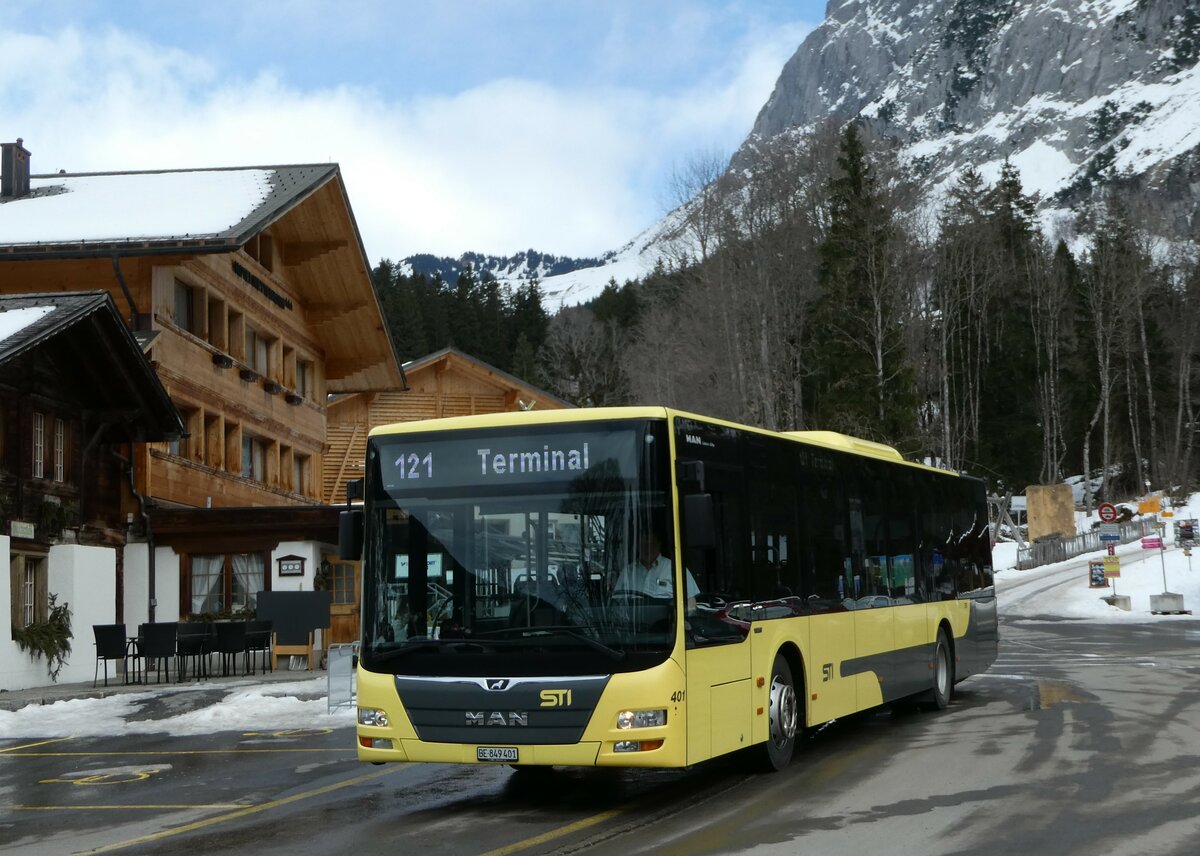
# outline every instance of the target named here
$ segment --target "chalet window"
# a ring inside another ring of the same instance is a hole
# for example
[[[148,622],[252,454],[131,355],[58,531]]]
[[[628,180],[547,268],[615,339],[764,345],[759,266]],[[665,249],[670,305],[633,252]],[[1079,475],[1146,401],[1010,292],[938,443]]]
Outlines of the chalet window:
[[[65,479],[65,467],[64,463],[65,457],[66,433],[64,420],[56,417],[54,428],[54,444],[53,448],[54,460],[54,481],[61,484]]]
[[[297,366],[295,386],[295,390],[301,397],[308,398],[311,386],[312,362],[298,361]]]
[[[46,620],[48,613],[48,593],[46,563],[44,558],[17,553],[13,553],[10,560],[11,604],[12,628],[22,629],[36,622]]]
[[[45,414],[36,411],[33,415],[33,444],[32,465],[34,478],[43,478],[45,466]]]
[[[266,443],[258,438],[243,433],[242,442],[242,477],[262,481],[265,477]]]
[[[177,279],[174,282],[174,308],[173,317],[176,325],[196,335],[201,334],[198,311],[198,294],[197,289]]]
[[[297,454],[293,457],[293,467],[292,488],[294,492],[307,495],[308,491],[309,474],[311,469],[311,457]]]
[[[331,566],[331,576],[330,583],[333,596],[333,604],[353,604],[357,603],[354,568],[353,564],[342,562],[333,562]]]
[[[192,614],[217,614],[256,608],[257,593],[267,586],[266,557],[261,553],[237,553],[233,554],[193,554],[189,556],[190,574],[189,606]]]
[[[245,351],[245,361],[250,367],[264,377],[270,375],[270,349],[273,341],[247,325],[245,335],[246,346]]]

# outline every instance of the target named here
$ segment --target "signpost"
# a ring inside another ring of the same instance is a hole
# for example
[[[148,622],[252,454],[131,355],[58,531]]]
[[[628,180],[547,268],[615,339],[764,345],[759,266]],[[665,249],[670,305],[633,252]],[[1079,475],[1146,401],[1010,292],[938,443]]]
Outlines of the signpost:
[[[1110,503],[1103,503],[1098,506],[1098,514],[1099,518],[1102,523],[1116,523],[1118,516],[1118,511],[1116,507]]]
[[[1089,588],[1109,588],[1109,583],[1105,573],[1105,566],[1103,561],[1099,559],[1089,560]]]
[[[1111,579],[1115,579],[1120,577],[1120,558],[1116,556],[1109,556],[1102,559],[1105,577]]]

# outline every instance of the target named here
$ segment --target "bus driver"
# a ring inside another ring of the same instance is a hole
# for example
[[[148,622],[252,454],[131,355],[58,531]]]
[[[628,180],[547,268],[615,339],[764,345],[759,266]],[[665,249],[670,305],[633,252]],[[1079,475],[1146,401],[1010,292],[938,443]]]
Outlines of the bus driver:
[[[633,593],[656,598],[670,598],[673,593],[673,563],[661,554],[661,537],[653,530],[646,530],[639,538],[637,559],[622,570],[614,587],[614,594]],[[687,612],[694,612],[699,588],[690,571],[685,569],[687,589]]]

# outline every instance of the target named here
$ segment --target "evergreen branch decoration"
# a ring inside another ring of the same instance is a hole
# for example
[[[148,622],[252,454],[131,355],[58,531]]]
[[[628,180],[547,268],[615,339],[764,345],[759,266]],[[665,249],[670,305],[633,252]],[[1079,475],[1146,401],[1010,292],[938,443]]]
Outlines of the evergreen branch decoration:
[[[71,626],[71,612],[68,603],[57,604],[57,595],[51,592],[48,597],[48,610],[47,619],[43,622],[35,622],[23,628],[13,628],[13,638],[21,649],[29,654],[32,662],[40,655],[46,659],[47,672],[52,681],[56,682],[63,666],[71,654],[71,641],[73,637]]]

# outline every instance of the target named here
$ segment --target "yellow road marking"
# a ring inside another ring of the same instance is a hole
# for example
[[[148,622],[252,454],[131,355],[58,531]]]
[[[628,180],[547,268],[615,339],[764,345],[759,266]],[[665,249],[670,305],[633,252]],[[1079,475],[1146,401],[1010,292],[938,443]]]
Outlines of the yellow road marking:
[[[102,853],[123,849],[145,843],[160,840],[282,806],[295,802],[315,797],[378,778],[396,771],[399,765],[388,765],[383,768],[361,776],[283,798],[256,805],[244,807],[232,812],[128,840],[81,852],[86,853]]]
[[[624,809],[613,809],[580,820],[559,828],[515,843],[507,846],[486,852],[481,856],[507,856],[557,839],[590,827],[620,815]]]
[[[128,783],[147,780],[152,775],[157,774],[160,770],[144,770],[142,771],[130,772],[115,774],[101,774],[70,778],[53,778],[40,780],[38,784],[67,783],[77,785],[89,785],[123,783]]]
[[[351,754],[355,752],[354,748],[235,748],[233,749],[196,750],[171,750],[151,751],[147,750],[96,752],[8,752],[11,757],[99,757],[201,755],[228,754],[302,753],[340,753]]]
[[[47,740],[0,749],[0,754],[14,752],[18,750],[36,747],[75,739],[72,737],[65,737]]]
[[[242,804],[233,803],[231,804],[156,804],[134,805],[77,805],[31,806],[23,805],[7,806],[10,811],[57,811],[132,810],[190,810],[238,809],[246,807]]]

